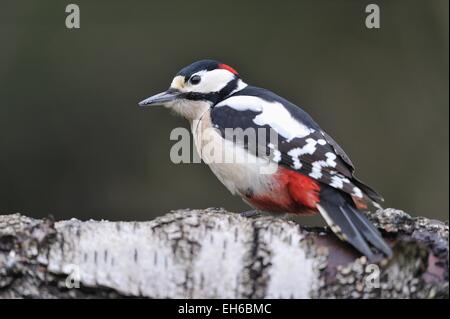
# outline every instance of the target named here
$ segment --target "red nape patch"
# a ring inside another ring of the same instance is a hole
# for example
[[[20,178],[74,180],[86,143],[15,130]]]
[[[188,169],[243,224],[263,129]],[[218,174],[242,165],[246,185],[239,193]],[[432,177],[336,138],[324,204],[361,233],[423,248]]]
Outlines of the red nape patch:
[[[317,181],[307,176],[292,170],[286,169],[284,168],[279,171],[280,178],[286,186],[289,194],[293,201],[302,206],[304,206],[316,210],[316,205],[319,201],[319,195],[320,187]]]
[[[234,74],[238,75],[238,72],[233,68],[226,64],[220,63],[222,64],[219,64],[218,68],[220,69],[224,69],[229,71]]]

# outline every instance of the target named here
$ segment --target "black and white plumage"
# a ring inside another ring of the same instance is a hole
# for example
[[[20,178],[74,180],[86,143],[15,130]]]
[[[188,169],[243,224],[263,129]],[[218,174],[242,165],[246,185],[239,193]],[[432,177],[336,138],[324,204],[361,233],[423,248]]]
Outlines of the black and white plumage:
[[[248,86],[228,97],[214,106],[211,111],[212,122],[221,132],[225,138],[225,128],[240,128],[244,129],[251,128],[259,129],[264,128],[268,130],[266,134],[267,141],[257,141],[259,146],[264,142],[268,152],[272,153],[278,164],[286,166],[323,183],[342,190],[351,195],[362,199],[366,196],[376,202],[382,201],[381,196],[353,176],[354,166],[349,157],[337,143],[327,134],[318,125],[307,113],[292,103],[265,89]],[[278,136],[278,148],[274,148],[269,140],[269,129],[275,130]]]
[[[203,60],[194,63],[181,70],[174,79],[169,90],[142,101],[139,105],[160,104],[172,109],[190,121],[195,142],[200,154],[216,175],[232,193],[240,196],[252,206],[258,209],[273,212],[284,212],[299,214],[320,212],[335,233],[369,258],[374,256],[371,245],[389,257],[392,252],[377,230],[361,211],[377,205],[383,200],[380,195],[357,179],[354,175],[354,166],[350,159],[340,146],[302,109],[283,98],[268,90],[247,85],[233,68],[213,60]],[[216,153],[234,154],[235,162],[219,162],[204,149],[212,147]],[[276,168],[271,174],[261,174],[261,168],[268,164],[275,164]],[[258,134],[228,134],[228,132],[256,132]]]

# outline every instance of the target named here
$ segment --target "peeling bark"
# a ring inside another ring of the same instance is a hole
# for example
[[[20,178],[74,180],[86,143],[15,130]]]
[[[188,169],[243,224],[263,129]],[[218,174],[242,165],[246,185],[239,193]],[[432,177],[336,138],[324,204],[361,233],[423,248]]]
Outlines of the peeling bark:
[[[387,241],[393,246],[394,256],[390,261],[382,260],[376,265],[369,263],[346,244],[336,239],[328,229],[302,227],[292,221],[268,216],[249,219],[221,209],[179,210],[147,222],[80,221],[75,219],[57,222],[48,219],[38,220],[17,214],[0,216],[0,298],[111,298],[134,297],[171,298],[449,298],[448,271],[448,224],[424,218],[412,218],[402,211],[391,209],[380,210],[368,217],[379,227]]]

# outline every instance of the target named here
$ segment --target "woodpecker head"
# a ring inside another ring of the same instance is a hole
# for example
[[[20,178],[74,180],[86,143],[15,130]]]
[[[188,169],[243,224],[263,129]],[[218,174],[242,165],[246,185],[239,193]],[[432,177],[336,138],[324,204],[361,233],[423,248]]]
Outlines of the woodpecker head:
[[[240,78],[237,72],[231,67],[225,64],[212,60],[202,60],[193,63],[183,69],[174,77],[168,90],[150,97],[140,102],[138,106],[160,105],[164,106],[192,121],[199,118],[208,108],[224,99],[231,94],[247,86]]]

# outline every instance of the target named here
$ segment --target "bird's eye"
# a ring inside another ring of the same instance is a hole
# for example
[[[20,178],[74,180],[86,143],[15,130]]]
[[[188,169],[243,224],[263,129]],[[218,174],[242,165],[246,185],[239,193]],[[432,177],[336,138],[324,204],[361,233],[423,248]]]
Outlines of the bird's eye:
[[[201,79],[202,78],[198,75],[193,75],[189,80],[189,81],[192,85],[196,85],[196,84],[200,83]]]

